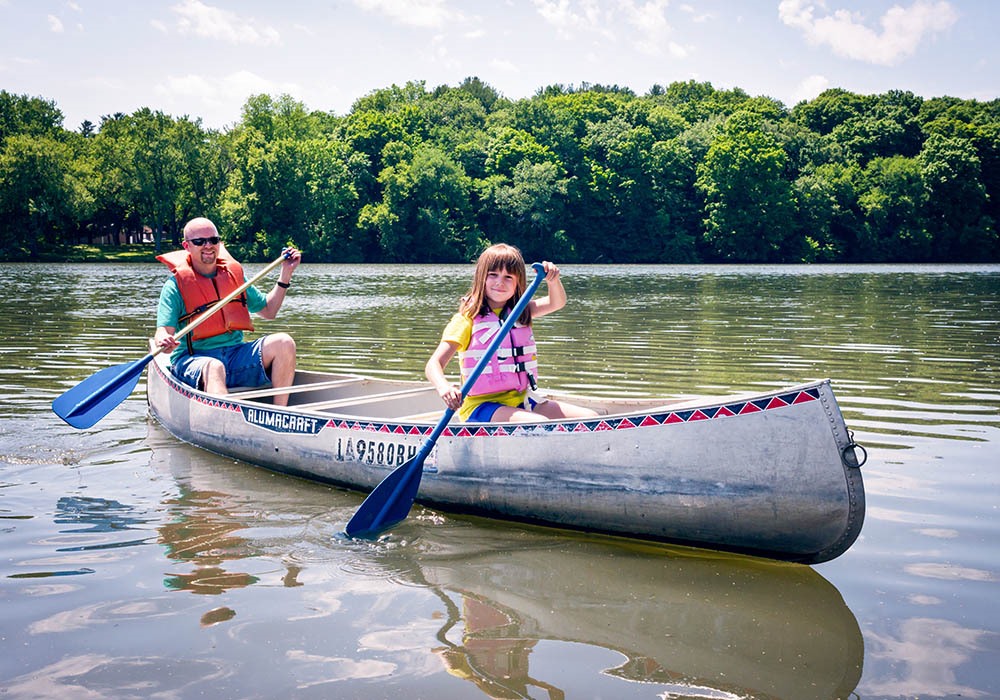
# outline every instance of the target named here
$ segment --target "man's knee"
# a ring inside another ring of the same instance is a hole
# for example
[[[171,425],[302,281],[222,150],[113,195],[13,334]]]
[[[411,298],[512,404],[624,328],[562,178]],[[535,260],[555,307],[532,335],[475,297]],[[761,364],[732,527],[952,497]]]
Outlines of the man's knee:
[[[205,363],[202,369],[200,379],[201,389],[209,391],[214,387],[226,387],[226,370],[225,366],[220,360],[213,358],[209,358]]]
[[[276,335],[281,348],[286,352],[293,354],[296,352],[296,344],[294,338],[290,335],[286,333],[278,333]]]
[[[275,360],[282,362],[294,361],[296,357],[296,345],[294,339],[288,333],[277,333],[266,336],[262,350],[263,360],[265,368],[269,368]]]

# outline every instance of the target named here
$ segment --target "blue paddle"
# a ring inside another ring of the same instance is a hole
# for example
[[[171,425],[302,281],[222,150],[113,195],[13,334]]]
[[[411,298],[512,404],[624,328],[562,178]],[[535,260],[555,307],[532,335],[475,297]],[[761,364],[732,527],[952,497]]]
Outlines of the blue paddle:
[[[353,537],[371,538],[392,527],[406,518],[416,497],[422,474],[424,462],[455,413],[454,409],[448,408],[430,435],[415,456],[386,476],[366,498],[346,526],[346,535]],[[545,276],[545,271],[541,262],[532,265],[537,274],[508,316],[501,328],[461,388],[461,395],[464,399],[524,310]]]
[[[147,363],[163,350],[159,347],[139,360],[103,369],[71,388],[53,401],[52,410],[61,418],[74,428],[83,429],[91,427],[128,397],[134,389]],[[185,336],[256,282],[268,274],[286,258],[284,254],[251,279],[218,301],[193,321],[174,335],[177,340]]]

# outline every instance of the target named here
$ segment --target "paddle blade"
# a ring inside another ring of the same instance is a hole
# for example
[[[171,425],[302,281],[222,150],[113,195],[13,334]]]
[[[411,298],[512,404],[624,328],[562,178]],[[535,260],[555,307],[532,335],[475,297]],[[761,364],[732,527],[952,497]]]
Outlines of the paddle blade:
[[[91,427],[128,397],[134,389],[145,366],[153,355],[148,355],[143,359],[133,362],[106,368],[84,380],[54,400],[51,409],[61,418],[74,428],[83,429]]]
[[[361,505],[346,526],[346,534],[352,537],[373,538],[406,518],[411,508],[419,488],[425,456],[422,450],[414,458],[400,466],[382,480]]]

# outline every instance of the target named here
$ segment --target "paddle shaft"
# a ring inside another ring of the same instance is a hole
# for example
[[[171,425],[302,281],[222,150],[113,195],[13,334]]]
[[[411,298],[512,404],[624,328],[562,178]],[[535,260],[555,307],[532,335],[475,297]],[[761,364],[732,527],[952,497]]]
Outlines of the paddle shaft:
[[[454,409],[448,408],[418,452],[413,458],[386,477],[369,495],[347,525],[346,532],[350,536],[357,534],[376,534],[406,517],[405,511],[399,519],[388,522],[383,522],[392,510],[400,510],[399,501],[403,498],[407,513],[417,492],[424,462],[455,413]],[[504,338],[512,329],[545,277],[544,265],[535,262],[532,266],[536,273],[536,277],[522,295],[475,367],[465,380],[460,390],[463,401],[498,349]],[[377,508],[377,514],[366,523],[361,523],[370,511]],[[390,487],[380,492],[382,486]],[[384,499],[379,507],[379,498]],[[383,493],[389,491],[388,497]]]

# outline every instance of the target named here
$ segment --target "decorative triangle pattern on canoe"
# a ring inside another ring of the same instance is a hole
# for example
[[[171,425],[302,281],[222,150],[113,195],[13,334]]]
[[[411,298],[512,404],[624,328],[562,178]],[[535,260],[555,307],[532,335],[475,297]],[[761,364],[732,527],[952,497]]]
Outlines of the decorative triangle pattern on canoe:
[[[442,433],[442,437],[503,437],[529,434],[539,431],[565,433],[613,431],[699,421],[714,420],[779,409],[819,400],[819,387],[813,387],[798,391],[754,400],[688,410],[577,422],[566,421],[533,425],[502,426],[484,425],[476,427],[447,427]],[[375,432],[414,436],[429,436],[433,427],[412,424],[380,423],[342,419],[330,419],[324,427],[367,432]],[[160,372],[172,388],[189,399],[218,409],[240,412],[243,405],[223,398],[209,397],[193,392],[190,388],[163,372],[157,366],[156,371]],[[261,404],[260,410],[273,410]]]

